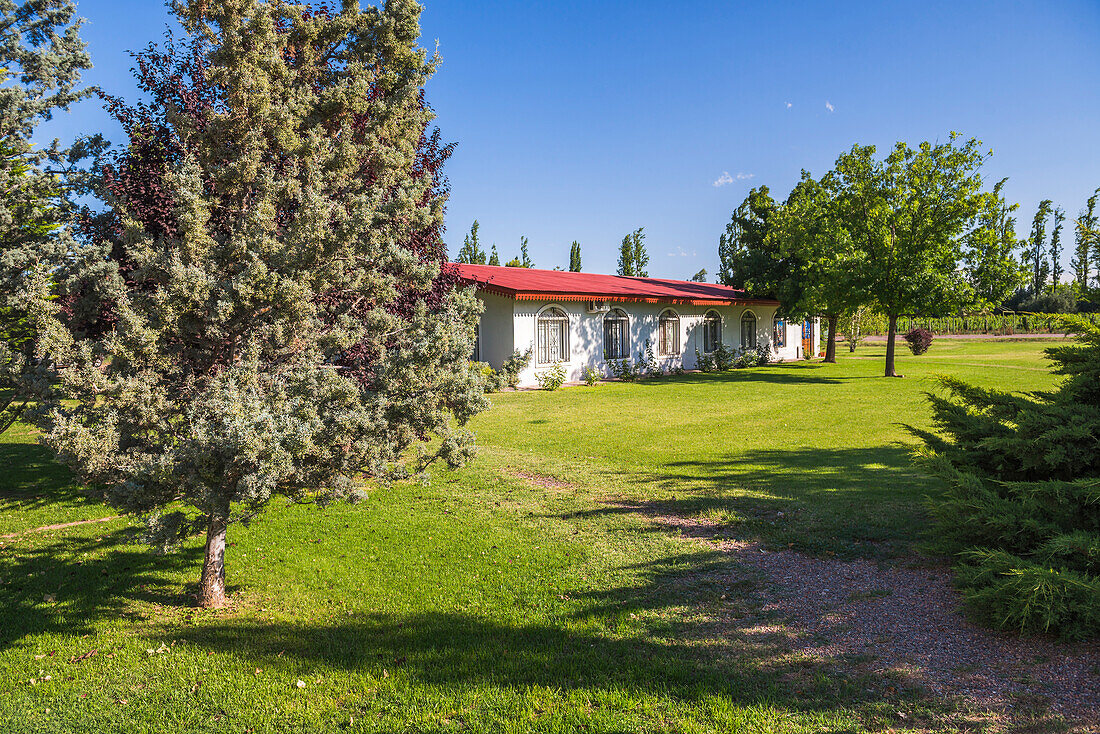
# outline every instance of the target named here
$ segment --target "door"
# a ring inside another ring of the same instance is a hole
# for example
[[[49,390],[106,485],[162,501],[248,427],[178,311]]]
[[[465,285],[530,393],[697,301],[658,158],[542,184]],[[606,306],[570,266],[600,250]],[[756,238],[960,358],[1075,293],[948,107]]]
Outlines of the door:
[[[816,357],[817,353],[816,345],[813,342],[813,320],[808,318],[804,320],[802,327],[802,348],[803,354]]]

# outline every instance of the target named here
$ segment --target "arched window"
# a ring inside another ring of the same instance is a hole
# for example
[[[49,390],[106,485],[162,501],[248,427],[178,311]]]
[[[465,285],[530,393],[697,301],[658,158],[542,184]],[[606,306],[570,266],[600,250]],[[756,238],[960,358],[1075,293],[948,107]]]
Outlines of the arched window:
[[[703,352],[709,354],[715,352],[721,341],[722,336],[721,331],[721,318],[716,311],[712,310],[705,313],[703,324]]]
[[[750,311],[745,311],[742,316],[740,324],[741,328],[741,345],[742,349],[754,349],[757,345],[757,320],[754,313]]]
[[[680,356],[680,321],[677,313],[670,309],[662,312],[659,318],[659,356]]]
[[[604,318],[604,351],[605,359],[622,359],[629,356],[628,336],[629,332],[629,322],[626,313],[619,309],[611,309]]]
[[[785,319],[776,316],[774,319],[773,330],[773,339],[774,345],[778,348],[786,347],[786,335],[787,327]]]
[[[566,360],[568,353],[568,339],[569,325],[568,318],[564,312],[554,306],[541,312],[537,319],[537,354],[536,358],[538,364],[550,364]]]

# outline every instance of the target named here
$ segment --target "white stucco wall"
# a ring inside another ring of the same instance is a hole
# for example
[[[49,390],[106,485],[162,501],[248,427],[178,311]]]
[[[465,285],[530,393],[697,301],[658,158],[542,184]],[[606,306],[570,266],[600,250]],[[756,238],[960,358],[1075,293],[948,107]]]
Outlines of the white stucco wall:
[[[588,314],[584,302],[569,302],[515,300],[481,291],[478,295],[485,307],[480,324],[480,341],[481,359],[497,367],[515,350],[524,350],[534,345],[538,313],[549,307],[560,308],[569,318],[568,359],[564,363],[569,381],[579,381],[586,366],[594,367],[607,377],[610,373],[604,354],[603,313]],[[637,360],[645,348],[646,338],[651,341],[653,352],[666,370],[678,365],[688,369],[696,368],[695,350],[703,351],[701,327],[705,313],[714,309],[722,319],[722,343],[740,351],[740,317],[748,309],[757,317],[757,343],[772,343],[775,306],[723,306],[715,307],[671,306],[667,304],[627,303],[611,302],[611,306],[623,310],[629,317],[629,347],[631,359]],[[660,313],[670,307],[680,318],[680,356],[663,357],[658,354],[658,326]],[[786,346],[772,351],[779,360],[790,360],[802,358],[802,321],[796,320],[786,324]],[[536,364],[536,353],[530,365],[520,375],[520,386],[536,386],[535,374],[551,365]]]

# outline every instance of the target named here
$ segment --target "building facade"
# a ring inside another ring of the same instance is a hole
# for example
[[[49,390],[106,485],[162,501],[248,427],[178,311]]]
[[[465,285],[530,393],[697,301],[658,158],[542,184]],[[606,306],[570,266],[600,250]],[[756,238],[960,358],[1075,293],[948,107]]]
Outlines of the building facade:
[[[720,343],[737,352],[768,344],[775,359],[792,360],[819,353],[820,327],[816,319],[792,322],[777,315],[778,301],[749,298],[743,291],[716,284],[477,265],[456,264],[460,280],[474,286],[484,309],[479,323],[475,359],[497,368],[516,351],[534,350],[530,364],[520,375],[520,386],[535,386],[535,374],[560,362],[565,367],[568,381],[579,381],[586,366],[611,377],[609,361],[626,358],[639,361],[647,343],[664,370],[675,368],[696,369],[696,354],[712,354]]]

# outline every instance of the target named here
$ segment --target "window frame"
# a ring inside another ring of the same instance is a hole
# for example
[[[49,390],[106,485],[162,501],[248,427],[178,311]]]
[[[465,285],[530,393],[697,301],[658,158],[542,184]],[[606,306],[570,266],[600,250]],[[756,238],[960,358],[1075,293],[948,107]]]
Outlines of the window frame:
[[[658,356],[663,357],[680,357],[682,354],[680,333],[681,329],[679,314],[674,309],[666,308],[658,315]],[[665,337],[665,324],[671,325],[669,330],[673,343],[670,348]]]
[[[785,348],[787,344],[787,320],[783,317],[777,315],[773,315],[773,342],[777,348]]]
[[[755,349],[758,345],[758,326],[759,320],[754,312],[751,309],[747,309],[741,313],[740,324],[740,345],[742,350]],[[751,319],[752,327],[750,343],[746,344],[745,335],[745,328],[747,317]]]
[[[560,362],[569,362],[569,355],[571,322],[568,313],[562,308],[554,303],[541,308],[535,317],[535,360],[537,366],[551,365]],[[550,345],[550,324],[555,324],[559,330],[560,344],[560,356],[556,359],[550,359],[551,354]],[[546,333],[547,337],[545,350],[542,342],[543,322],[547,323]]]
[[[630,317],[622,308],[611,308],[603,318],[603,333],[604,339],[603,352],[605,360],[616,360],[625,359],[630,356]],[[618,354],[613,354],[609,346],[614,336],[611,332],[614,325],[618,325],[620,329],[618,336]]]
[[[703,353],[708,355],[716,352],[718,347],[722,342],[722,319],[721,314],[714,309],[709,309],[704,313],[702,322],[703,330]],[[714,333],[709,333],[713,327]],[[709,346],[708,350],[708,341],[712,342]]]

